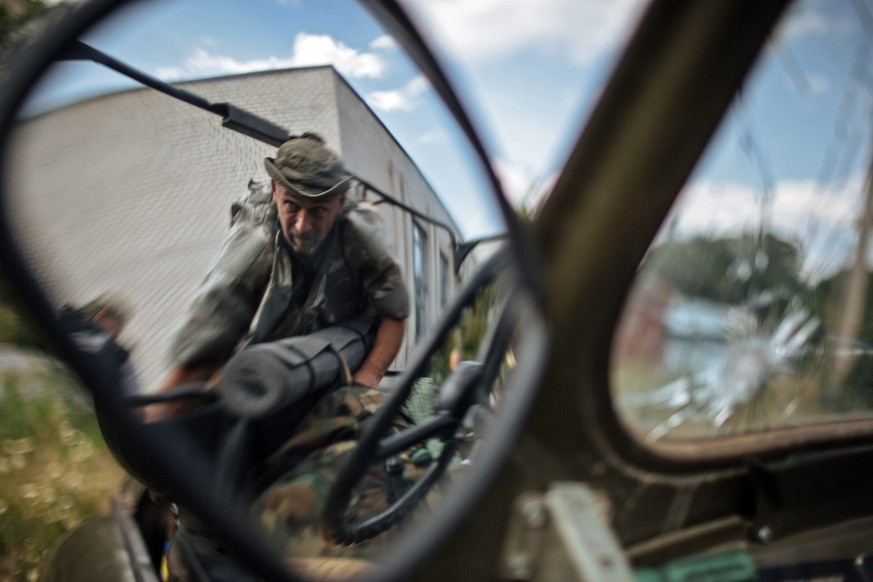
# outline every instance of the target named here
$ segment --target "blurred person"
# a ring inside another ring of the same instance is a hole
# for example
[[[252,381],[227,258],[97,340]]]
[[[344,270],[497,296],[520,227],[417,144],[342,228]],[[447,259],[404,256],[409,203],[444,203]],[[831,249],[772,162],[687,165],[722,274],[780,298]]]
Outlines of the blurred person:
[[[119,396],[133,396],[140,392],[140,381],[131,360],[129,349],[121,343],[120,338],[129,318],[129,312],[120,301],[103,294],[80,307],[64,306],[59,314],[60,319],[70,332],[79,348],[100,358],[118,374],[117,384],[121,389]]]
[[[234,354],[248,347],[311,334],[359,316],[372,316],[377,323],[374,344],[346,386],[337,386],[325,393],[289,435],[281,448],[284,456],[298,459],[293,465],[280,467],[280,476],[253,495],[253,510],[268,535],[286,548],[287,556],[330,556],[366,553],[366,544],[353,550],[328,547],[318,532],[318,508],[323,506],[329,488],[324,486],[347,461],[365,421],[379,408],[386,396],[378,387],[400,348],[409,311],[409,295],[380,216],[371,204],[347,200],[351,179],[341,161],[318,134],[306,133],[281,144],[275,157],[264,159],[270,181],[249,183],[248,192],[232,206],[231,228],[171,346],[172,369],[157,393],[169,392],[180,385],[211,381]],[[209,536],[193,519],[180,517],[176,538],[164,559],[169,579],[182,580],[198,568],[235,568],[222,560]],[[366,474],[349,509],[363,516],[386,509],[392,498],[392,481],[380,465]],[[164,421],[184,412],[190,404],[176,402],[149,405],[145,417],[148,422]]]
[[[282,144],[275,158],[264,159],[270,181],[249,184],[249,190],[232,208],[231,230],[171,346],[172,370],[157,392],[162,392],[184,384],[208,380],[241,347],[312,333],[365,313],[372,313],[379,321],[375,344],[362,365],[354,372],[354,383],[376,389],[402,344],[410,299],[397,262],[392,256],[381,218],[373,206],[346,200],[351,180],[338,156],[326,146],[319,134],[305,133]],[[148,420],[158,420],[173,414],[179,405],[154,405],[147,413]]]

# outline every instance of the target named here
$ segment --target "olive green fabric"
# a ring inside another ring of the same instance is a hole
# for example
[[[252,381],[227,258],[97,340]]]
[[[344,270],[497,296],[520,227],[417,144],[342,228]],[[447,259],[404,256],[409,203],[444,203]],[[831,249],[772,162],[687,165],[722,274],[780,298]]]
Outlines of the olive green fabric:
[[[338,389],[320,401],[302,421],[297,432],[271,458],[262,469],[275,476],[254,497],[251,507],[254,523],[262,529],[274,548],[289,565],[302,558],[352,558],[377,561],[379,554],[400,530],[397,526],[373,538],[353,546],[335,546],[322,539],[318,524],[331,486],[357,444],[357,440],[388,397],[383,391],[360,385],[350,385]],[[393,487],[383,461],[373,464],[353,491],[347,515],[354,521],[362,521],[383,511],[389,506]],[[197,554],[195,559],[208,570],[221,571],[242,568],[230,554],[222,553],[219,546],[202,528],[195,517],[183,513],[179,518],[181,529],[175,535],[185,535],[189,551]],[[399,455],[402,469],[400,479],[406,487],[418,480],[433,460],[423,445],[418,445]],[[192,560],[173,542],[168,559],[169,580],[180,581],[193,579],[185,564]],[[440,497],[437,488],[408,517],[419,520]],[[410,420],[402,414],[394,418],[390,431],[398,431],[408,426]],[[232,579],[248,579],[241,574]]]
[[[305,284],[294,276],[291,251],[279,229],[275,207],[271,201],[271,182],[249,183],[249,190],[232,208],[231,229],[171,346],[171,359],[175,365],[222,364],[241,346],[311,333],[371,310],[378,316],[405,319],[409,312],[409,296],[398,265],[392,256],[387,232],[376,209],[367,203],[349,203],[338,217],[334,227],[316,253],[312,263],[311,281],[308,292],[301,288]]]
[[[277,458],[303,458],[301,462],[269,486],[254,503],[253,511],[261,526],[286,557],[323,557],[334,556],[372,558],[396,532],[394,528],[364,543],[351,547],[339,547],[326,543],[320,535],[318,522],[331,486],[356,446],[358,438],[387,396],[378,390],[358,385],[341,388],[321,401],[303,422],[298,432],[285,446]],[[360,483],[355,487],[348,514],[353,520],[362,521],[388,508],[391,485],[383,461],[371,466]],[[399,456],[403,467],[402,479],[407,485],[418,479],[431,460],[429,455],[416,455],[424,447],[417,447]],[[399,415],[393,422],[393,430],[401,430],[409,422]],[[428,504],[423,504],[419,511],[425,510]]]
[[[375,207],[365,203],[348,203],[312,259],[305,284],[298,275],[301,257],[294,257],[279,228],[270,182],[250,183],[248,191],[233,207],[230,231],[172,345],[171,353],[174,364],[222,364],[241,346],[308,334],[369,311],[381,317],[405,319],[409,312],[409,296],[398,265],[391,255],[389,236]],[[384,534],[374,541],[352,549],[332,548],[322,540],[317,530],[317,518],[334,476],[347,460],[364,425],[386,397],[379,390],[355,385],[342,387],[321,400],[299,426],[293,438],[274,454],[272,464],[264,471],[275,476],[253,502],[254,516],[286,556],[370,556],[391,533]],[[383,464],[372,467],[355,491],[351,509],[358,515],[371,515],[386,507],[390,488]],[[407,455],[401,457],[406,479],[415,480],[418,470]],[[181,519],[182,528],[196,537],[198,527]],[[417,463],[428,463],[431,457],[416,455]]]
[[[287,141],[280,146],[275,158],[266,158],[264,163],[269,176],[291,190],[306,197],[322,199],[332,198],[344,194],[348,189],[350,176],[346,173],[338,156],[325,146],[323,139],[316,134],[305,133],[300,136]]]

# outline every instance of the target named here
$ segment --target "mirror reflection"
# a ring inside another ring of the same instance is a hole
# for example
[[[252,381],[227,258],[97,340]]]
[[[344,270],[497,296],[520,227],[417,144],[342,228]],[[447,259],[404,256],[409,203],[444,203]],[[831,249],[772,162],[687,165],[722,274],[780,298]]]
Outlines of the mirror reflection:
[[[151,435],[172,424],[191,434],[191,442],[178,443],[214,463],[217,486],[250,500],[256,523],[297,570],[312,573],[311,556],[367,560],[345,563],[350,572],[378,559],[397,521],[424,515],[439,503],[441,484],[460,477],[483,427],[480,412],[497,404],[493,394],[470,396],[499,296],[489,281],[474,289],[452,329],[442,334],[417,371],[408,371],[463,287],[490,253],[471,243],[501,234],[503,226],[469,147],[420,74],[379,26],[350,2],[328,7],[316,2],[209,3],[190,1],[138,3],[90,32],[46,73],[39,87],[22,110],[7,162],[14,225],[33,267],[78,346],[109,364],[120,405],[134,409]],[[353,548],[325,545],[318,520],[333,481],[376,411],[408,378],[412,390],[387,431],[400,436],[374,459],[338,515],[360,544]],[[173,498],[136,494],[165,520],[186,522],[198,556],[215,551],[199,537],[197,516],[170,507]],[[174,554],[161,557],[180,573],[194,566],[174,543]],[[391,504],[427,478],[422,493],[395,510]],[[449,410],[440,389],[450,383],[457,390]],[[443,447],[457,435],[462,443],[443,455]],[[411,426],[425,426],[414,438],[402,436]],[[173,87],[147,86],[153,80],[171,82]]]
[[[869,80],[870,8],[862,2],[798,2],[773,37],[754,74],[739,95],[709,149],[644,260],[622,316],[615,343],[613,367],[613,397],[618,412],[634,432],[647,441],[721,435],[869,416],[873,399],[870,389],[873,337],[871,330],[870,245],[871,203],[871,90]]]
[[[12,162],[16,210],[22,214],[20,233],[60,301],[80,307],[103,297],[122,306],[133,323],[124,330],[123,341],[133,347],[143,386],[153,386],[162,375],[167,343],[227,234],[233,204],[247,192],[249,181],[268,181],[263,159],[275,156],[276,148],[221,127],[220,118],[138,84],[94,62],[60,62],[49,74],[28,108],[17,137]],[[461,156],[468,151],[420,76],[363,11],[349,11],[347,28],[354,30],[363,49],[350,48],[351,39],[283,29],[281,37],[295,46],[286,62],[239,61],[223,57],[220,42],[203,38],[177,49],[178,59],[150,63],[133,44],[153,31],[175,39],[183,33],[169,24],[180,9],[158,5],[152,12],[120,15],[83,40],[98,49],[105,48],[126,63],[152,75],[173,79],[211,74],[210,80],[183,83],[181,89],[211,103],[227,103],[254,113],[294,135],[309,131],[319,134],[342,161],[346,170],[421,214],[411,215],[355,182],[347,197],[372,202],[390,234],[391,250],[403,268],[416,304],[411,312],[410,331],[396,365],[402,369],[416,339],[426,334],[475,258],[457,271],[452,243],[492,234],[501,227],[489,197],[454,194],[485,191],[476,172]],[[392,87],[413,82],[419,88],[400,105],[383,105],[390,91],[375,91],[372,68],[388,68],[394,73],[381,86]],[[106,86],[124,89],[48,110],[46,105],[106,90]],[[277,16],[317,18],[311,6],[278,9]],[[56,196],[32,194],[63,188],[67,202],[58,213]],[[323,13],[322,29],[306,20],[299,30],[323,30],[337,17]],[[52,229],[36,228],[36,216],[53,215]],[[216,77],[219,73],[251,71],[260,67],[268,70]],[[235,33],[243,37],[264,17]],[[193,14],[200,8],[196,3],[180,3]],[[128,192],[122,205],[118,192]]]

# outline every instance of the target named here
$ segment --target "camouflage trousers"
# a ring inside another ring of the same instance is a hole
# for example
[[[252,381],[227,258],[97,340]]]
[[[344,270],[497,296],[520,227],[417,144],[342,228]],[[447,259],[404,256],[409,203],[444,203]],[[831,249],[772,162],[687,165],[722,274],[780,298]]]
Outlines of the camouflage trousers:
[[[337,558],[373,560],[396,533],[397,526],[370,540],[353,546],[336,546],[324,541],[320,533],[318,523],[330,489],[339,471],[347,463],[360,435],[387,398],[386,393],[364,386],[352,385],[338,389],[318,402],[301,423],[293,436],[268,460],[267,472],[276,475],[256,496],[251,507],[255,521],[291,568],[300,571],[311,558]],[[354,490],[347,514],[355,520],[364,520],[386,509],[390,503],[390,492],[394,486],[382,461],[371,466]],[[430,461],[430,456],[422,447],[401,455],[403,483],[411,484],[423,473]],[[186,543],[198,556],[199,562],[226,561],[224,553],[208,546],[212,543],[189,533]],[[179,581],[193,579],[184,564],[187,560],[177,555],[182,544],[173,544],[169,558],[170,580]],[[408,416],[399,415],[393,420],[392,431],[400,430],[409,424]],[[243,569],[230,578],[249,579],[242,576]],[[427,508],[418,508],[415,513],[419,514]],[[236,568],[231,564],[225,564],[225,568]],[[185,518],[180,526],[185,530]]]
[[[338,473],[347,462],[357,444],[357,439],[387,397],[383,392],[367,387],[354,385],[341,388],[318,403],[302,423],[299,430],[280,451],[280,457],[295,452],[302,455],[302,460],[266,488],[253,503],[253,511],[264,531],[278,546],[286,557],[342,557],[371,558],[394,533],[389,531],[367,542],[351,547],[332,546],[323,540],[319,531],[318,522],[330,489]],[[372,465],[354,491],[349,507],[350,516],[357,520],[364,520],[386,509],[389,505],[392,486],[383,461]],[[421,465],[420,455],[403,454],[403,482],[412,483],[424,469],[411,461],[414,456]],[[392,430],[400,430],[408,423],[402,416],[394,420]]]

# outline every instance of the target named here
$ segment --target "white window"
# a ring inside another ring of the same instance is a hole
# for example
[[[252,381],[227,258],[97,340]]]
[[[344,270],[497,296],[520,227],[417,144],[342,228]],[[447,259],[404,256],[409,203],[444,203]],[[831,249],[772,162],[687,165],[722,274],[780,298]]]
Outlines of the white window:
[[[440,279],[440,305],[443,310],[445,309],[448,303],[448,298],[450,291],[450,263],[445,253],[440,252],[440,269],[439,273]]]
[[[428,291],[427,268],[427,236],[423,228],[413,221],[413,272],[415,315],[415,340],[419,339],[427,332],[427,301]]]

